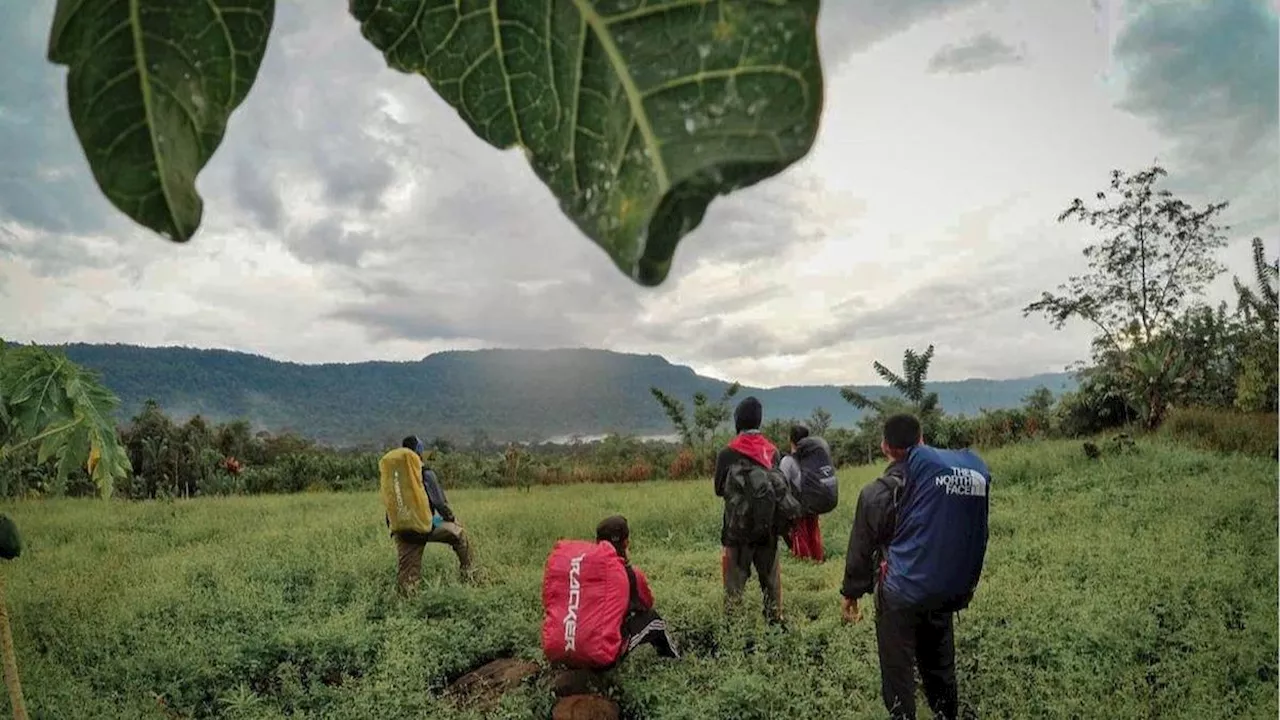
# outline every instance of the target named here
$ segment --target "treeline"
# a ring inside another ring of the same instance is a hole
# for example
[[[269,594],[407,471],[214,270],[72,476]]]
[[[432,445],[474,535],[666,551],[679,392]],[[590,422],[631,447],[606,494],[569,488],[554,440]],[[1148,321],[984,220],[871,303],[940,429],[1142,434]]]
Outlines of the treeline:
[[[1096,328],[1090,361],[1076,368],[1078,388],[1056,397],[1045,387],[1030,393],[1017,408],[983,411],[971,416],[950,414],[926,384],[935,349],[905,351],[900,372],[875,361],[873,369],[897,394],[873,397],[847,387],[840,396],[865,412],[853,428],[831,428],[831,412],[817,407],[808,418],[777,417],[766,402],[764,432],[785,452],[791,424],[801,421],[829,441],[839,466],[880,462],[880,426],[885,415],[907,410],[921,418],[928,442],[942,447],[992,447],[1037,439],[1088,437],[1120,432],[1157,432],[1213,450],[1277,456],[1277,289],[1280,261],[1267,261],[1261,240],[1252,241],[1254,278],[1234,278],[1235,303],[1206,304],[1204,290],[1225,271],[1215,254],[1226,245],[1225,229],[1214,223],[1225,202],[1196,209],[1157,185],[1165,172],[1155,167],[1130,176],[1115,171],[1109,189],[1096,194],[1096,208],[1075,199],[1058,219],[1079,221],[1101,236],[1082,250],[1090,269],[1024,307],[1024,314],[1043,314],[1055,328],[1077,320]],[[118,430],[107,421],[116,401],[96,380],[56,353],[34,347],[7,348],[0,342],[0,494],[7,496],[113,494],[127,498],[190,497],[204,495],[371,489],[378,483],[377,460],[386,447],[341,451],[326,448],[293,434],[254,433],[246,421],[212,425],[198,416],[179,424],[152,401]],[[732,409],[742,388],[735,382],[714,397],[696,391],[690,409],[672,393],[653,387],[649,389],[679,437],[678,443],[648,442],[621,436],[573,444],[497,445],[479,436],[464,448],[436,439],[426,459],[447,486],[526,487],[536,484],[633,482],[708,476],[717,450],[730,436]]]

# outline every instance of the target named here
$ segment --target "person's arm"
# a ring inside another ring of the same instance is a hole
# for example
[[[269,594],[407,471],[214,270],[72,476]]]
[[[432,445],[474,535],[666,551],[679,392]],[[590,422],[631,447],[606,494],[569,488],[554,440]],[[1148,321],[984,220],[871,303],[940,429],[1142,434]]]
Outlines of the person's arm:
[[[716,459],[716,463],[714,475],[714,488],[716,497],[724,497],[725,489],[725,485],[729,468],[732,461],[732,452],[729,448],[724,448],[719,451]]]
[[[643,572],[633,566],[633,571],[636,579],[637,591],[639,599],[645,610],[652,610],[654,606],[654,598],[646,578]]]
[[[784,476],[796,492],[799,492],[801,488],[801,469],[793,455],[787,455],[781,460],[780,469]]]
[[[864,488],[859,495],[848,546],[841,595],[855,601],[862,595],[873,592],[878,569],[875,560],[876,551],[887,532],[888,504],[890,498],[883,483],[876,481]]]
[[[424,467],[423,472],[423,485],[433,509],[447,522],[453,522],[457,519],[448,504],[443,489],[438,483],[433,472]]]

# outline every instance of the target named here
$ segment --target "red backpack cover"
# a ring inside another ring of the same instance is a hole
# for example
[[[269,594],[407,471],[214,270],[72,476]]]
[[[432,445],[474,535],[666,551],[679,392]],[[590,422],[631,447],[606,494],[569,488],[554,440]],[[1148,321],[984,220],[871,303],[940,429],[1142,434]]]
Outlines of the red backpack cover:
[[[609,541],[597,543],[579,540],[559,540],[549,555],[544,572],[542,591],[544,614],[542,629],[542,645],[546,660],[580,668],[604,668],[612,665],[623,652],[622,625],[629,605],[630,585],[622,559]]]

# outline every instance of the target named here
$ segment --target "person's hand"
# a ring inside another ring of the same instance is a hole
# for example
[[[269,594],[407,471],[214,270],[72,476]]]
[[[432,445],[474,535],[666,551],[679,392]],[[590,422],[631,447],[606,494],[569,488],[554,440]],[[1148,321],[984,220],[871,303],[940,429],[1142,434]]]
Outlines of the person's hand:
[[[841,604],[841,615],[843,623],[858,623],[861,619],[861,614],[858,601],[847,597],[842,597]]]

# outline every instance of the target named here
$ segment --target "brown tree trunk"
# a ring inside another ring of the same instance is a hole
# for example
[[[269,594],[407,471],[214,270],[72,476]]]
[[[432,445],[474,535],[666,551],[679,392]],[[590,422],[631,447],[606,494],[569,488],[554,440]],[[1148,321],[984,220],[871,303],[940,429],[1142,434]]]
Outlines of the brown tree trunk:
[[[19,679],[17,664],[8,615],[7,605],[4,595],[3,575],[0,575],[0,650],[3,654],[3,669],[4,681],[7,688],[15,720],[24,720],[28,719]]]

